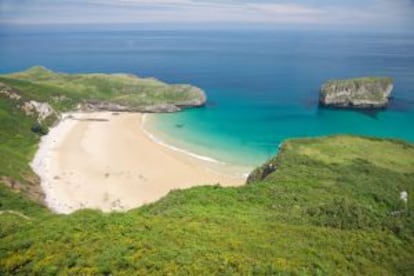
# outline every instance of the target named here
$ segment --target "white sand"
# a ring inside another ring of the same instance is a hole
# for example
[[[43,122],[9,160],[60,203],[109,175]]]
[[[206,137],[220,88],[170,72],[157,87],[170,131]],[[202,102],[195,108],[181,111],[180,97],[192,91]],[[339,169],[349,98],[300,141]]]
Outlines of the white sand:
[[[57,213],[69,213],[82,208],[96,208],[104,211],[121,210],[126,210],[155,201],[166,195],[172,189],[188,188],[193,186],[219,183],[223,186],[243,185],[245,178],[241,172],[246,168],[236,168],[223,164],[200,159],[188,154],[181,150],[170,148],[154,141],[154,137],[150,138],[142,127],[142,119],[143,115],[135,113],[123,113],[116,115],[109,112],[81,113],[65,114],[63,120],[55,127],[51,129],[48,135],[43,137],[31,166],[41,179],[41,184],[46,196],[46,204]]]

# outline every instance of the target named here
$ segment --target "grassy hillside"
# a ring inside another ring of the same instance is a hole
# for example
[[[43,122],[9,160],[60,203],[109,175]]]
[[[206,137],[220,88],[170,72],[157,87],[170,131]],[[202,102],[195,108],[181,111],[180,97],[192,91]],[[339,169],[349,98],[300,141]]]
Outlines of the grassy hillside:
[[[43,67],[33,67],[23,72],[4,75],[0,75],[0,179],[13,189],[22,191],[31,198],[38,201],[42,201],[42,193],[38,184],[39,180],[28,165],[36,150],[40,138],[39,134],[47,133],[47,128],[55,122],[59,113],[72,110],[88,101],[120,104],[132,109],[160,104],[168,104],[180,106],[189,106],[202,104],[205,99],[204,93],[198,88],[188,85],[169,85],[151,78],[143,79],[132,75],[122,74],[72,74],[56,73]],[[56,112],[49,116],[39,124],[36,112],[24,112],[25,105],[31,101],[36,101],[42,103],[48,103]]]
[[[97,211],[83,210],[68,216],[51,214],[36,205],[30,208],[25,200],[2,190],[0,209],[17,210],[32,218],[26,219],[11,213],[0,215],[0,274],[28,273],[51,274],[57,273],[112,274],[150,273],[159,274],[272,274],[283,273],[306,274],[323,274],[408,275],[413,273],[414,241],[413,195],[414,181],[414,146],[399,141],[343,136],[315,139],[292,140],[284,143],[280,155],[269,161],[277,170],[267,175],[262,174],[248,185],[239,188],[199,187],[181,191],[174,191],[160,201],[126,213],[103,214]],[[400,198],[400,191],[407,191],[409,196],[407,206]],[[257,169],[256,174],[264,169]]]
[[[169,85],[152,78],[140,78],[136,76],[127,74],[71,74],[57,73],[40,66],[36,66],[22,72],[4,75],[0,75],[0,83],[14,88],[20,91],[19,94],[26,98],[42,102],[46,101],[50,103],[59,110],[71,110],[80,103],[88,101],[110,102],[125,105],[131,108],[152,105],[168,103],[180,106],[192,105],[196,103],[202,104],[204,100],[205,95],[199,88],[188,85]]]
[[[11,99],[5,95],[0,93],[0,180],[15,190],[19,190],[33,199],[38,201],[42,201],[42,193],[39,187],[39,180],[30,168],[29,164],[37,148],[40,136],[31,130],[32,126],[37,122],[35,114],[26,116],[20,107],[24,100],[23,98],[19,100]]]
[[[102,92],[80,85],[84,77],[75,75],[57,75],[41,68],[34,68],[27,72],[0,77],[0,91],[8,90],[8,94],[0,93],[0,275],[44,275],[65,274],[85,275],[184,274],[295,274],[414,275],[414,241],[414,145],[399,141],[347,136],[292,140],[285,142],[278,155],[252,173],[248,185],[236,188],[210,186],[174,191],[158,202],[124,213],[104,214],[98,211],[85,210],[69,215],[56,215],[27,197],[41,201],[38,180],[28,165],[35,151],[41,135],[31,130],[37,122],[36,114],[26,115],[20,107],[29,100],[48,101],[56,111],[68,110],[92,95],[112,100],[116,92]],[[405,190],[408,194],[408,202],[401,201],[400,196]],[[56,117],[52,116],[41,124],[50,125]],[[74,88],[78,85],[85,88],[82,93]],[[14,93],[22,98],[9,97]],[[66,81],[72,77],[73,83]],[[64,84],[58,83],[65,78]]]

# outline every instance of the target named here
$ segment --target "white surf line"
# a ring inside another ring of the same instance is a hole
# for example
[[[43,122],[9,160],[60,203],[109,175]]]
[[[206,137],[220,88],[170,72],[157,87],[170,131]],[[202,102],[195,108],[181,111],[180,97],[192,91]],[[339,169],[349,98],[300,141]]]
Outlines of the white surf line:
[[[145,128],[145,124],[147,120],[147,115],[149,114],[142,114],[141,130],[143,131],[145,135],[151,139],[154,142],[165,147],[175,151],[178,152],[183,153],[192,157],[195,158],[205,161],[218,164],[227,165],[227,163],[217,160],[213,158],[201,155],[199,155],[184,149],[176,147],[166,143],[157,137],[152,133]]]

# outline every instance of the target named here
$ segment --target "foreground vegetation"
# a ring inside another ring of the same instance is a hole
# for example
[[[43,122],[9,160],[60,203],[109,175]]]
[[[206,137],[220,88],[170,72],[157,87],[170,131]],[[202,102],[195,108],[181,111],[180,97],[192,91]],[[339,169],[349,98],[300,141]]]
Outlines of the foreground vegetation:
[[[281,153],[272,161],[277,167],[276,171],[246,186],[237,188],[201,187],[180,191],[174,191],[160,201],[126,213],[104,214],[98,211],[84,210],[68,216],[51,214],[45,209],[2,187],[0,209],[19,211],[31,219],[26,219],[14,214],[0,214],[0,271],[4,274],[24,273],[53,274],[58,272],[95,274],[144,273],[170,274],[251,273],[280,273],[331,274],[338,273],[375,275],[388,274],[408,275],[413,273],[414,239],[413,199],[414,173],[414,146],[402,142],[340,136],[320,139],[287,141],[284,145]],[[409,196],[407,205],[400,199],[400,191],[407,191]]]
[[[284,143],[278,155],[253,172],[246,186],[234,188],[208,186],[174,191],[159,201],[125,213],[106,214],[93,210],[84,210],[68,215],[55,215],[40,204],[28,199],[26,187],[37,183],[27,164],[33,155],[39,135],[31,131],[31,124],[37,120],[34,116],[28,116],[16,107],[15,100],[0,96],[0,155],[0,175],[19,181],[21,189],[13,189],[0,184],[0,275],[31,274],[47,275],[60,274],[122,275],[147,274],[317,274],[413,275],[414,271],[414,208],[412,204],[414,189],[414,145],[399,141],[347,136],[337,136],[314,139],[290,140]],[[408,193],[407,203],[399,198],[403,191]]]

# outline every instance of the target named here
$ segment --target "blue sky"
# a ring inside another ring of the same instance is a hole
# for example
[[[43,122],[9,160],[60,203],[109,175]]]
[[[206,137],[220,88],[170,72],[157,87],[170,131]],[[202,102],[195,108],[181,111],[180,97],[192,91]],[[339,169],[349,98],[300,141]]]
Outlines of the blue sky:
[[[0,0],[0,23],[13,24],[80,24],[101,23],[105,24],[124,23],[191,24],[195,23],[208,24],[263,24],[275,26],[287,25],[346,27],[356,28],[360,26],[375,28],[414,29],[414,0],[294,0],[290,1],[284,0],[225,0],[221,1],[217,0]]]

